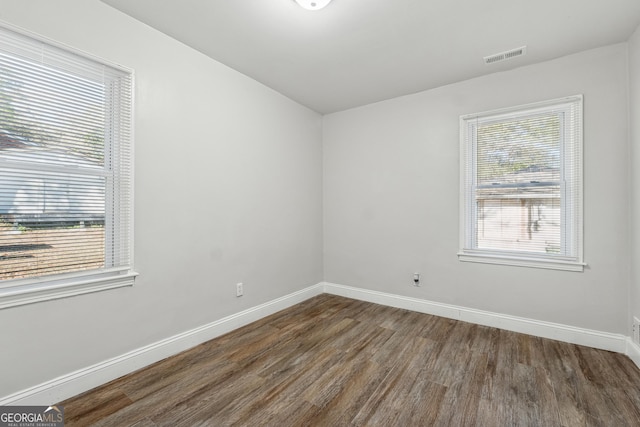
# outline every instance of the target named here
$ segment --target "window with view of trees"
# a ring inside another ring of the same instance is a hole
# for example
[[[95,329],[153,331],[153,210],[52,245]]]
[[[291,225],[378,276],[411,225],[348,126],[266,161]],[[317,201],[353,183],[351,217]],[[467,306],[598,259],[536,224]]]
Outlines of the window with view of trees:
[[[582,270],[582,96],[569,98],[494,112],[462,116],[461,122],[462,188],[461,247],[460,260],[575,270]]]
[[[131,262],[131,175],[131,110],[132,78],[130,72],[8,28],[0,28],[0,307],[8,306],[132,283]]]

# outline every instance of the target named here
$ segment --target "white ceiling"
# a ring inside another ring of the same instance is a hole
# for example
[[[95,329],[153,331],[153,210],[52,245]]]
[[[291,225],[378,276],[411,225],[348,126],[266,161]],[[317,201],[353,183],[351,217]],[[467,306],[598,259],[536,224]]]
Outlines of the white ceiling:
[[[335,0],[320,11],[305,11],[292,0],[101,0],[106,3],[159,30],[310,108],[324,114],[424,90],[482,75],[530,64],[605,45],[626,41],[640,23],[640,0]],[[526,56],[487,66],[482,57],[524,45],[529,46]]]

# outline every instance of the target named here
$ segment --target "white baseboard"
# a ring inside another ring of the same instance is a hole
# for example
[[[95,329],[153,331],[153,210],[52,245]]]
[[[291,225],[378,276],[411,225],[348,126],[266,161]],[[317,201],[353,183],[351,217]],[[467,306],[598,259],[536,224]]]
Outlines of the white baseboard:
[[[468,322],[561,341],[612,351],[629,355],[640,368],[640,358],[634,359],[628,353],[627,336],[603,332],[525,318],[479,310],[375,291],[324,282],[324,291],[327,293],[380,304]]]
[[[626,343],[627,343],[626,353],[625,353],[636,365],[636,366],[640,367],[640,346],[632,341],[631,337],[627,337]]]
[[[0,406],[13,405],[50,405],[62,401],[168,357],[176,354],[267,316],[323,293],[323,284],[321,283],[232,315],[203,326],[179,334],[94,365],[54,379],[25,390],[0,398]]]
[[[208,324],[140,348],[122,355],[57,378],[5,397],[0,398],[0,406],[13,405],[50,405],[74,396],[185,350],[313,297],[325,293],[454,319],[567,342],[626,354],[640,368],[640,346],[634,343],[626,336],[479,310],[364,289],[323,282],[258,306],[243,311]]]

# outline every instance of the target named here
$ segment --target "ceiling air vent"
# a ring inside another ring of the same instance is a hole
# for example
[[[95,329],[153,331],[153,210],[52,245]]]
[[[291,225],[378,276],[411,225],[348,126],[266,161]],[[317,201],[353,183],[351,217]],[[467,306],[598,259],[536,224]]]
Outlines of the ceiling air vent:
[[[525,46],[507,51],[484,57],[485,64],[490,64],[503,61],[517,57],[526,54],[526,46]]]

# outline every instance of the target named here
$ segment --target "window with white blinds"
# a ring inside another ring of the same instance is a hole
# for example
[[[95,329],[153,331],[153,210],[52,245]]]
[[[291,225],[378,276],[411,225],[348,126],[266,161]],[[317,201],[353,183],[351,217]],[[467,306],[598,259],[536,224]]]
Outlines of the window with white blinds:
[[[56,45],[52,42],[0,26],[0,308],[131,284],[135,275],[132,270],[132,72]]]
[[[461,247],[459,259],[469,261],[582,271],[583,267],[582,246],[582,95],[487,113],[461,116],[461,195]]]

